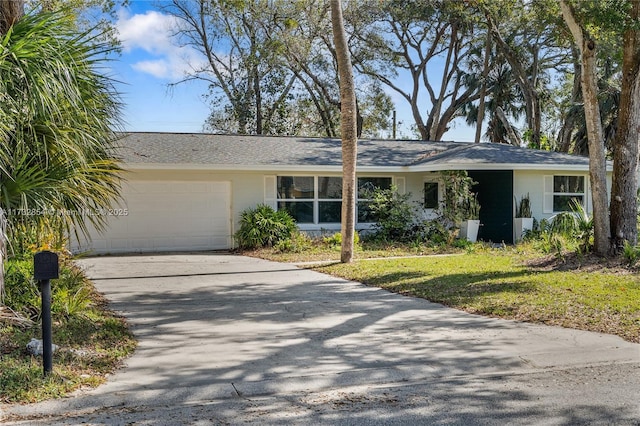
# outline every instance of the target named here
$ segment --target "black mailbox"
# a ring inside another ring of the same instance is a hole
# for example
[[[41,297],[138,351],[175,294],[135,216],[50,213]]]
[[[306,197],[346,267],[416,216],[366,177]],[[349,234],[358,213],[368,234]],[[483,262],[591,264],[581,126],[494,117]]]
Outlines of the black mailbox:
[[[42,280],[57,279],[59,276],[59,271],[58,254],[48,251],[42,251],[34,254],[34,279],[39,281]]]

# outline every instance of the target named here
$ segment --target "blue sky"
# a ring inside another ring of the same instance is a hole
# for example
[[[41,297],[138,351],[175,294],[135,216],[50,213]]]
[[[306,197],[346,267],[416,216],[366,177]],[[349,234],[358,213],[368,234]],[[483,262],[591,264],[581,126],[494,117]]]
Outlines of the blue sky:
[[[123,48],[122,54],[111,63],[111,76],[120,83],[118,87],[125,105],[124,115],[126,129],[132,131],[201,132],[209,109],[201,97],[206,91],[206,85],[195,82],[182,83],[170,89],[169,85],[180,80],[184,74],[186,63],[185,59],[195,55],[193,51],[175,46],[170,37],[172,19],[153,8],[156,2],[146,1],[131,1],[131,7],[119,10],[116,25]]]
[[[172,18],[158,10],[156,1],[132,0],[129,8],[120,8],[116,25],[123,48],[122,54],[111,63],[111,76],[120,82],[118,86],[124,105],[125,129],[131,131],[201,132],[210,108],[202,97],[207,91],[207,85],[197,81],[181,83],[170,88],[171,83],[180,81],[186,70],[189,62],[198,61],[201,57],[191,48],[177,46],[171,37]],[[474,131],[463,123],[455,123],[445,136],[444,140],[473,141]],[[390,93],[395,101],[399,120],[409,126],[413,121],[409,113],[408,104],[395,94]],[[400,134],[409,135],[408,130],[400,128]]]

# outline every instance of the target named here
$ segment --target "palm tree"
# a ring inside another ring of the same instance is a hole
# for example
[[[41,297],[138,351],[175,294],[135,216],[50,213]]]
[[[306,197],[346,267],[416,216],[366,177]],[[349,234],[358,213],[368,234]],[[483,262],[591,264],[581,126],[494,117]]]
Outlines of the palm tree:
[[[603,130],[604,142],[607,153],[611,154],[617,127],[618,107],[620,102],[621,92],[619,84],[616,80],[620,75],[620,69],[609,60],[604,60],[599,68],[601,72],[598,76],[598,101]],[[588,147],[586,124],[580,84],[578,79],[576,99],[569,103],[562,115],[563,125],[558,136],[559,144],[559,151],[588,156],[589,152]],[[578,77],[581,73],[578,66],[576,70]]]
[[[519,121],[525,113],[524,98],[520,89],[516,83],[510,65],[494,51],[490,54],[491,67],[488,71],[485,82],[488,98],[485,102],[485,114],[488,124],[485,136],[490,142],[511,144],[519,146],[521,141],[518,129],[508,120]],[[479,107],[472,102],[463,105],[467,124],[472,125],[478,125]],[[463,78],[464,86],[479,89],[482,83],[481,74],[468,72]],[[478,60],[482,58],[477,51],[470,64],[469,69],[481,70],[485,67]]]
[[[332,0],[330,4],[332,26],[339,76],[339,80],[341,103],[341,129],[343,176],[343,198],[341,220],[342,234],[341,263],[350,263],[353,259],[355,223],[356,178],[357,148],[357,109],[352,64],[344,24],[342,9],[342,4],[340,0]]]
[[[78,34],[71,14],[64,11],[49,13],[41,13],[23,16],[0,34],[0,193],[0,207],[7,215],[7,236],[11,242],[13,232],[37,225],[53,233],[75,229],[86,234],[89,221],[99,228],[104,224],[105,217],[96,213],[109,206],[119,195],[120,182],[118,162],[114,152],[120,113],[120,105],[113,81],[100,73],[100,66],[114,46],[100,41],[99,36],[90,32]]]

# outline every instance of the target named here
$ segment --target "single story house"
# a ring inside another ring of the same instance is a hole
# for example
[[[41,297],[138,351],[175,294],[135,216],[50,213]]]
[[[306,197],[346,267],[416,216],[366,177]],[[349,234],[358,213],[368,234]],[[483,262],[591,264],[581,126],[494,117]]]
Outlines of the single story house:
[[[120,141],[120,155],[125,169],[122,199],[118,208],[102,213],[108,215],[108,226],[105,233],[92,232],[91,239],[73,243],[71,249],[101,253],[226,249],[234,247],[233,234],[238,229],[241,212],[262,203],[290,211],[297,221],[300,229],[309,232],[335,232],[340,229],[341,187],[341,140],[321,138],[162,133],[126,133]],[[580,198],[588,211],[591,207],[587,158],[565,154],[527,149],[501,144],[396,140],[359,140],[357,174],[359,188],[396,186],[401,193],[412,193],[412,198],[423,205],[427,215],[432,214],[442,197],[442,186],[438,180],[442,170],[466,170],[477,183],[473,190],[479,195],[481,226],[478,238],[487,241],[511,243],[514,239],[513,222],[516,200],[529,193],[534,218],[547,218],[565,208],[568,198]],[[365,208],[358,209],[358,229],[371,227]]]

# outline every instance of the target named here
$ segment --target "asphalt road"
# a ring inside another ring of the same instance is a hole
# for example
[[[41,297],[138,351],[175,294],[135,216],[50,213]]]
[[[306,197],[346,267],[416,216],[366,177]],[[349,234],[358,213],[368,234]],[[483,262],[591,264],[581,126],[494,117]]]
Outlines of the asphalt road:
[[[9,425],[43,424],[138,425],[284,424],[345,425],[439,424],[480,425],[640,425],[640,346],[613,336],[481,317],[284,264],[225,254],[175,254],[89,258],[80,261],[101,292],[111,301],[111,307],[127,317],[140,343],[137,351],[105,385],[62,399],[36,404],[0,407],[0,420]]]

